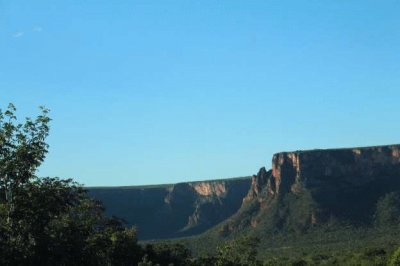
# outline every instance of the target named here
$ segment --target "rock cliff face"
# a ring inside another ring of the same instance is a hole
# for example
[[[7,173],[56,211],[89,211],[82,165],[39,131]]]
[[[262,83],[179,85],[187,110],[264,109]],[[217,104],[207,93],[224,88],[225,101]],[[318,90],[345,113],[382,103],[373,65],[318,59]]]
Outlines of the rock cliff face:
[[[271,171],[266,171],[265,167],[262,167],[259,171],[257,175],[253,175],[250,189],[247,195],[243,200],[243,203],[247,203],[257,198],[258,200],[262,200],[261,194],[264,189],[264,188],[268,188],[272,196],[275,192],[275,184],[273,179],[272,181],[270,177],[271,175]]]
[[[129,225],[136,225],[138,229],[138,235],[140,239],[155,239],[186,236],[201,233],[231,216],[240,208],[243,198],[248,191],[251,181],[249,177],[224,180],[182,183],[170,185],[139,187],[91,188],[89,190],[90,195],[102,201],[108,214],[117,216],[126,220]]]
[[[199,195],[204,196],[215,196],[219,197],[228,191],[226,189],[226,184],[223,182],[199,182],[197,183],[190,183],[190,184]]]
[[[366,224],[371,223],[377,200],[387,193],[394,191],[400,191],[400,145],[358,148],[285,152],[275,154],[272,159],[272,170],[268,172],[263,168],[252,179],[252,183],[249,192],[243,201],[243,205],[236,215],[220,228],[222,234],[241,230],[247,227],[256,227],[262,223],[269,230],[280,228],[293,230],[300,228],[305,228],[334,220],[356,224]]]
[[[291,191],[296,192],[296,185],[301,184],[307,187],[319,186],[324,182],[339,181],[344,178],[351,184],[361,186],[375,180],[394,173],[399,173],[400,167],[400,145],[360,148],[348,149],[326,150],[301,151],[275,154],[272,160],[272,175],[274,178],[276,186],[276,194],[281,190],[289,189],[283,183],[289,183]]]

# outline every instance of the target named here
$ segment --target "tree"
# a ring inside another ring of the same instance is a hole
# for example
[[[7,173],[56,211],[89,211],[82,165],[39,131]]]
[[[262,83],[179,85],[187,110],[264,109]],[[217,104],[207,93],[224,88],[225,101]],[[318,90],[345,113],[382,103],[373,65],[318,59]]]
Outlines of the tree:
[[[14,197],[17,195],[20,188],[35,177],[35,173],[37,168],[43,161],[47,152],[48,146],[45,140],[49,132],[49,125],[50,119],[47,114],[49,110],[40,106],[42,113],[34,120],[27,118],[24,124],[18,123],[15,113],[16,109],[13,104],[9,104],[8,109],[3,113],[0,109],[0,188],[1,194],[0,199],[0,203],[6,203],[8,208],[8,213],[10,213],[14,207]],[[7,222],[11,222],[10,217],[7,217]]]
[[[185,266],[191,264],[190,259],[190,251],[183,245],[179,243],[173,243],[175,244],[167,243],[160,243],[156,244],[147,244],[144,249],[145,254],[147,255],[147,259],[152,263],[156,265],[164,265]]]
[[[260,265],[260,263],[257,259],[257,248],[260,241],[257,237],[242,237],[231,241],[223,245],[218,247],[217,250],[216,265],[221,266],[246,266],[250,265],[251,266]]]
[[[38,178],[35,174],[37,169],[43,161],[47,152],[48,146],[45,140],[49,132],[49,124],[50,120],[47,109],[41,107],[42,113],[34,120],[27,118],[24,124],[17,123],[16,109],[11,103],[4,113],[0,110],[0,265],[127,265],[136,265],[141,260],[143,252],[137,241],[135,228],[124,228],[119,220],[105,217],[101,203],[88,197],[85,189],[71,179],[48,178]]]
[[[30,250],[26,244],[30,242],[29,235],[24,235],[20,234],[16,237],[15,233],[25,227],[27,221],[20,219],[21,215],[19,203],[25,198],[25,187],[36,178],[35,173],[37,168],[43,161],[47,152],[48,146],[45,140],[48,135],[50,118],[47,115],[49,110],[41,106],[41,114],[34,120],[27,118],[24,124],[18,123],[15,113],[16,109],[13,104],[9,104],[5,112],[0,109],[0,220],[1,250],[11,256],[16,252],[17,247],[23,253],[19,255],[21,259],[29,255]],[[2,260],[7,259],[3,255]]]
[[[400,225],[400,192],[391,192],[383,196],[378,202],[376,206],[376,211],[374,216],[375,220],[375,225],[381,227],[387,227],[396,226]]]
[[[398,248],[397,248],[391,257],[388,264],[390,266],[400,266],[400,247]]]

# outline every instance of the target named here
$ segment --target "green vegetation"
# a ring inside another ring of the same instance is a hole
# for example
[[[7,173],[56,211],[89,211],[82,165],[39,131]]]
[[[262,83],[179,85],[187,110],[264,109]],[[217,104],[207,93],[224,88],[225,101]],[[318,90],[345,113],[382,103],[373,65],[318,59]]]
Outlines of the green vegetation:
[[[256,246],[255,252],[257,261],[255,265],[387,265],[392,258],[395,250],[400,244],[400,233],[392,230],[387,230],[383,231],[371,229],[363,229],[347,227],[336,228],[322,228],[304,233],[300,234],[294,233],[281,233],[266,235],[259,235],[260,242]],[[244,237],[241,237],[228,240],[209,239],[209,243],[204,240],[196,238],[181,240],[194,250],[193,257],[212,258],[217,261],[219,253],[215,253],[215,245],[218,252],[221,247],[229,246],[231,242],[245,242],[237,240]],[[246,251],[249,247],[241,247],[237,248],[237,256],[232,256],[237,263],[241,260],[236,257],[241,256],[246,257]],[[242,265],[240,264],[224,264],[227,265]],[[250,235],[246,238],[255,238]]]
[[[216,265],[258,265],[261,263],[257,259],[257,247],[260,240],[258,238],[244,237],[243,238],[239,238],[222,245],[217,248]]]
[[[400,246],[393,254],[391,258],[390,259],[388,264],[391,266],[396,266],[400,265]]]
[[[395,227],[400,225],[400,192],[392,192],[388,193],[381,198],[378,201],[374,218],[375,225],[382,228],[389,227]]]
[[[16,109],[11,103],[5,112],[0,111],[0,265],[134,265],[153,262],[162,264],[185,265],[189,255],[189,251],[181,245],[148,245],[144,247],[138,244],[135,228],[125,228],[120,220],[114,217],[110,218],[105,217],[101,203],[88,197],[85,190],[81,186],[70,179],[64,180],[57,178],[40,178],[35,175],[36,169],[44,161],[48,146],[45,140],[49,132],[49,124],[48,109],[41,108],[42,112],[35,120],[27,119],[24,124],[18,123],[15,113]]]

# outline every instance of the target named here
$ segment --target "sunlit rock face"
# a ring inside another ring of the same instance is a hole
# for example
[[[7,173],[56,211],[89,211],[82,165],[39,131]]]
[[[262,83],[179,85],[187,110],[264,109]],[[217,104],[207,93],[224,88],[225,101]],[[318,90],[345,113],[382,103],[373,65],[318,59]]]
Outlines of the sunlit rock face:
[[[226,182],[198,182],[194,183],[190,183],[190,184],[199,195],[204,196],[215,196],[219,197],[223,195],[223,194],[227,192],[226,187]]]
[[[351,185],[361,186],[389,175],[391,176],[400,173],[400,145],[392,145],[386,146],[346,149],[320,150],[289,152],[279,153],[274,155],[272,161],[272,175],[275,181],[276,187],[276,193],[283,189],[289,189],[295,193],[296,187],[300,183],[305,187],[321,186],[324,182],[340,182],[344,179]],[[287,183],[290,187],[284,187],[282,183]]]

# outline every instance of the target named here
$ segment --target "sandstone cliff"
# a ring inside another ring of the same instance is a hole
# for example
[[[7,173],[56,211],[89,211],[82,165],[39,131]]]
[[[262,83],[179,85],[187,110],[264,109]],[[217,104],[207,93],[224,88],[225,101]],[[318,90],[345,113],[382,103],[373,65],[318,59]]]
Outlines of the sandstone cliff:
[[[361,186],[377,179],[381,179],[385,176],[400,172],[400,145],[392,145],[390,146],[385,146],[361,148],[326,150],[300,151],[296,152],[279,153],[274,155],[272,161],[272,173],[276,186],[275,192],[277,193],[281,190],[289,189],[294,193],[301,186],[311,187],[320,185],[325,182],[338,181],[344,179],[352,185]],[[288,187],[284,186],[288,183]]]

